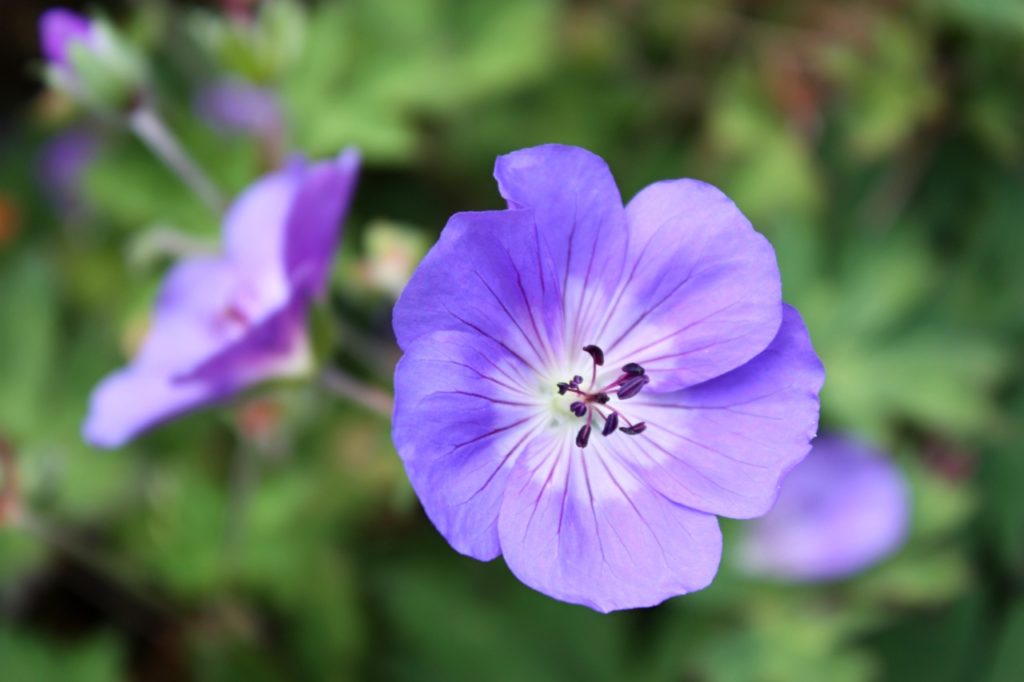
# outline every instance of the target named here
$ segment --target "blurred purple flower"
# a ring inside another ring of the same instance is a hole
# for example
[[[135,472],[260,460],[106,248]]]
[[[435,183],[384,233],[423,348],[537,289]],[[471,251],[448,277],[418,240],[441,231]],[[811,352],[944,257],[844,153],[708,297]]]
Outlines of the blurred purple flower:
[[[283,129],[283,117],[279,100],[273,91],[238,80],[223,80],[208,85],[201,89],[195,103],[197,114],[214,127],[225,131],[238,132],[261,137],[277,137]]]
[[[80,103],[107,114],[122,113],[136,106],[144,94],[146,82],[146,68],[145,61],[130,42],[125,40],[112,24],[101,18],[90,18],[64,8],[54,8],[46,11],[39,17],[38,28],[42,54],[45,60],[44,77],[50,86],[67,94]]]
[[[717,572],[722,546],[716,515],[749,519],[772,507],[781,476],[805,456],[816,429],[823,372],[798,313],[781,302],[779,273],[772,247],[718,189],[694,180],[661,181],[642,190],[625,208],[609,169],[599,157],[579,148],[547,144],[499,157],[494,174],[509,210],[455,214],[395,305],[394,328],[404,355],[397,368],[393,436],[412,483],[429,517],[456,550],[484,561],[501,555],[521,581],[550,596],[603,611],[645,606],[707,586]]]
[[[225,217],[225,255],[185,259],[172,269],[161,290],[147,338],[133,363],[105,379],[94,391],[84,429],[85,440],[98,447],[118,447],[146,429],[185,412],[219,401],[263,380],[308,372],[310,360],[305,320],[309,301],[324,292],[340,225],[350,203],[359,165],[358,153],[348,149],[335,160],[309,164],[299,161],[254,183],[238,198]]]
[[[52,8],[43,13],[39,21],[40,40],[43,56],[51,67],[59,69],[67,75],[71,74],[70,52],[73,43],[88,45],[93,38],[94,32],[91,20],[76,12],[63,8]]]
[[[59,211],[70,214],[81,207],[81,184],[83,171],[95,157],[99,148],[99,141],[95,133],[82,127],[63,132],[49,140],[41,151],[38,160],[38,175],[41,186],[49,195]]]
[[[741,543],[740,564],[746,572],[791,581],[819,581],[848,577],[879,561],[900,547],[906,536],[909,513],[908,490],[901,472],[888,457],[859,442],[845,438],[829,436],[817,439],[809,456],[786,476],[776,505],[767,515],[749,525]]]

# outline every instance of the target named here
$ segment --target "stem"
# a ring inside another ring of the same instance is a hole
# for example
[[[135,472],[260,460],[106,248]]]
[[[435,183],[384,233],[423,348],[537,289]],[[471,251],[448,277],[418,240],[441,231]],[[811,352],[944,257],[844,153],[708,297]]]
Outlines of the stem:
[[[393,399],[388,393],[376,387],[364,383],[337,368],[327,368],[320,375],[321,384],[330,391],[338,395],[349,399],[386,418],[391,418],[393,407]]]
[[[220,192],[187,153],[179,142],[152,108],[142,104],[129,115],[129,126],[159,159],[169,167],[186,185],[190,187],[209,208],[219,215],[226,205]]]

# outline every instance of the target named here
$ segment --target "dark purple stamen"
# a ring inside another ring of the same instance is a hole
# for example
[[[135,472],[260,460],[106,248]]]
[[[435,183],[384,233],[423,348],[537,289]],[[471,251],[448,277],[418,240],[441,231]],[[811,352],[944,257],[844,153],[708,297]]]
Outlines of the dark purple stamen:
[[[602,349],[595,345],[588,345],[582,348],[586,352],[591,355],[596,366],[601,366],[604,364],[604,354]]]
[[[605,423],[601,433],[606,437],[614,432],[618,426],[619,420],[618,413],[613,412],[605,419]]]
[[[645,371],[643,367],[637,363],[629,363],[622,367],[622,371],[632,377],[645,375]]]
[[[622,400],[625,400],[636,396],[650,380],[646,375],[638,375],[631,377],[622,383],[617,393],[617,397]]]
[[[575,441],[577,446],[584,449],[588,443],[591,432],[591,427],[589,423],[587,423],[580,428]]]
[[[597,369],[605,360],[603,350],[595,344],[584,346],[583,350],[590,355],[593,363],[589,386],[585,389],[581,388],[584,378],[580,375],[574,375],[570,382],[559,382],[557,386],[559,395],[571,393],[579,397],[568,406],[570,410],[576,417],[585,418],[585,422],[577,434],[576,441],[577,447],[584,448],[588,444],[592,429],[592,415],[596,414],[605,420],[601,430],[602,436],[606,437],[618,430],[630,435],[642,433],[646,428],[646,424],[642,422],[633,424],[610,404],[612,393],[622,401],[634,397],[651,381],[640,364],[634,362],[628,363],[622,367],[622,374],[609,384],[599,388],[597,382]],[[619,427],[620,422],[625,422],[627,426]],[[608,406],[603,408],[597,406]]]

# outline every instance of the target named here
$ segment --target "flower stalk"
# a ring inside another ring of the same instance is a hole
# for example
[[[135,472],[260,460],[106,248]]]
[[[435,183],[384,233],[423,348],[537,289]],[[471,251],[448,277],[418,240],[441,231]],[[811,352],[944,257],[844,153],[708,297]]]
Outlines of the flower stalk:
[[[353,401],[374,412],[386,418],[391,418],[393,407],[393,398],[385,391],[360,381],[338,368],[328,367],[320,374],[320,383],[330,392]]]
[[[215,185],[188,154],[178,140],[155,111],[149,105],[143,104],[132,111],[128,117],[128,124],[131,129],[162,162],[170,169],[213,211],[219,215],[224,210],[226,203],[222,195]]]

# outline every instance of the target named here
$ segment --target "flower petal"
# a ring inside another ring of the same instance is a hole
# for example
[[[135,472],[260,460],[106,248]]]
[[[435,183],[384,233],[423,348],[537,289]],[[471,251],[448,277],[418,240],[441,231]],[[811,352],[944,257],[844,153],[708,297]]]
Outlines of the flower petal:
[[[311,361],[305,329],[300,326],[284,327],[286,321],[274,317],[263,325],[267,328],[256,330],[219,359],[218,364],[202,367],[185,378],[177,378],[158,367],[133,365],[112,374],[101,382],[93,392],[83,431],[84,440],[97,447],[110,448],[119,447],[146,430],[187,412],[228,399],[248,387],[262,381],[291,375],[308,369]]]
[[[224,383],[219,385],[202,382],[176,382],[161,374],[136,367],[129,367],[112,374],[102,381],[93,392],[83,430],[83,438],[94,447],[109,448],[120,447],[145,430],[181,414],[222,399],[235,388]]]
[[[648,483],[674,501],[710,513],[735,518],[751,518],[768,512],[775,500],[781,478],[806,455],[817,428],[819,407],[818,394],[824,379],[824,370],[812,347],[807,331],[797,311],[787,304],[779,333],[765,351],[743,366],[715,379],[685,390],[666,394],[645,394],[623,406],[627,414],[648,423],[643,435],[615,441],[614,445]]]
[[[238,273],[227,261],[216,257],[196,257],[183,260],[171,269],[160,291],[147,337],[135,361],[138,366],[175,375],[187,373],[219,352],[243,334],[239,326],[222,315],[228,309],[239,283]]]
[[[652,379],[649,391],[672,391],[711,379],[739,366],[761,352],[775,336],[781,322],[781,283],[774,252],[767,240],[756,232],[731,200],[714,187],[694,180],[678,180],[655,183],[642,190],[626,207],[630,236],[630,250],[625,282],[608,309],[608,323],[601,327],[600,341],[612,365],[636,362],[643,365]]]
[[[69,51],[70,45],[74,42],[85,42],[89,40],[92,29],[90,19],[76,12],[62,8],[52,8],[43,13],[39,23],[40,39],[43,56],[50,62],[57,66],[64,68],[68,67]]]
[[[589,151],[577,147],[549,144],[517,151],[497,158],[494,173],[501,193],[512,209],[532,209],[543,250],[552,263],[561,294],[567,351],[577,352],[582,346],[598,342],[590,333],[604,317],[607,303],[619,285],[626,261],[628,237],[625,214],[617,185],[605,161]]]
[[[769,514],[747,526],[739,548],[742,567],[749,572],[794,581],[835,579],[849,576],[875,563],[898,548],[906,537],[909,514],[908,489],[900,471],[890,458],[861,443],[833,436],[817,439],[811,454],[785,478],[778,501]]]
[[[203,87],[196,98],[195,105],[196,113],[213,127],[225,132],[239,132],[247,134],[270,137],[280,134],[284,123],[281,103],[279,98],[273,90],[255,85],[245,80],[226,78],[211,83]]]
[[[532,213],[528,211],[496,211],[457,214],[450,219],[438,242],[427,255],[397,302],[394,312],[394,328],[399,345],[405,350],[420,336],[439,330],[460,330],[484,336],[540,373],[557,361],[561,351],[561,306],[558,283],[551,275],[550,261],[542,251]]]
[[[250,185],[232,204],[225,215],[224,224],[225,251],[227,258],[241,269],[252,274],[254,280],[259,280],[264,300],[280,303],[288,296],[289,289],[283,256],[287,243],[289,218],[309,166],[300,159],[293,159],[285,168],[269,174]]]
[[[238,385],[254,384],[268,379],[302,376],[309,374],[313,366],[313,357],[306,326],[307,302],[298,296],[286,306],[267,315],[260,320],[244,328],[237,339],[221,348],[200,365],[177,378],[191,380],[218,381],[220,377],[232,376]]]
[[[573,447],[571,434],[547,432],[547,436],[533,440],[517,461],[510,476],[498,523],[502,552],[511,570],[526,584],[560,600],[581,604],[604,612],[655,605],[668,598],[707,587],[716,574],[721,554],[721,537],[716,518],[674,503],[655,491],[608,453]]]
[[[326,287],[343,216],[347,214],[356,185],[361,157],[356,149],[345,149],[335,160],[313,164],[306,173],[288,218],[286,229],[287,241],[284,256],[286,273],[293,289],[314,296],[322,295]]]
[[[395,377],[396,399],[392,437],[421,503],[437,528],[459,552],[484,560],[494,559],[500,552],[496,528],[498,513],[508,473],[525,445],[542,424],[535,400],[519,386],[526,380],[521,361],[496,343],[478,335],[451,331],[432,334],[409,346],[397,368]]]

